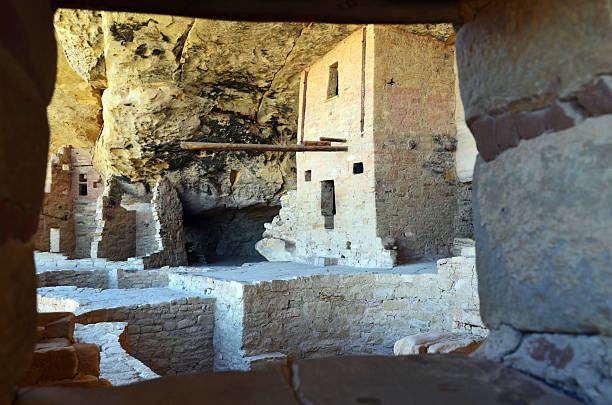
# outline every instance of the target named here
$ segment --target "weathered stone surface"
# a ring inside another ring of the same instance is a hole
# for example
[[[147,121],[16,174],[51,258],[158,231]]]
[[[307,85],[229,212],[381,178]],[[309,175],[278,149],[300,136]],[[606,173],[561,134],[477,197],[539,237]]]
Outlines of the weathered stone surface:
[[[416,333],[449,331],[453,328],[454,314],[462,308],[478,309],[476,277],[473,257],[456,257],[438,261],[435,268],[433,262],[415,264],[393,269],[359,269],[341,266],[319,267],[295,263],[261,263],[226,269],[207,269],[206,273],[188,272],[175,272],[170,274],[170,288],[197,293],[204,291],[216,298],[214,344],[216,370],[249,369],[249,358],[276,352],[282,353],[293,359],[356,354],[391,354],[395,342],[406,335]]]
[[[39,317],[39,324],[45,327],[44,334],[44,338],[66,338],[72,342],[74,329],[75,319],[74,314],[70,313],[63,313],[61,317],[48,322],[42,323],[40,321],[40,314]]]
[[[503,358],[503,365],[511,367],[545,380],[549,384],[555,386],[571,394],[588,403],[607,405],[612,397],[612,371],[610,365],[612,361],[612,338],[599,336],[552,334],[535,334],[525,334],[518,348],[512,353]]]
[[[78,324],[75,329],[75,339],[80,342],[94,343],[100,347],[100,378],[108,381],[114,386],[124,385],[159,377],[159,376],[148,367],[138,360],[127,353],[129,346],[122,337],[128,338],[127,322],[101,322],[96,324],[84,325]]]
[[[454,355],[429,355],[419,356],[386,357],[382,356],[329,358],[298,361],[292,365],[292,384],[300,402],[322,405],[363,403],[368,404],[399,404],[403,403],[426,404],[486,405],[493,404],[577,404],[580,403],[556,391],[540,382],[514,370],[502,367],[490,361],[477,361],[466,356]]]
[[[441,333],[426,333],[410,335],[397,341],[394,345],[394,353],[396,356],[400,355],[448,353],[469,354],[476,350],[482,343],[484,339],[482,337],[466,333],[454,333],[445,332]]]
[[[78,373],[99,377],[100,373],[100,349],[96,344],[88,343],[75,343],[73,346],[76,351],[78,359]]]
[[[260,241],[255,246],[256,250],[269,261],[291,261],[295,260],[295,246],[297,238],[297,220],[296,199],[296,190],[291,190],[282,196],[280,200],[282,205],[278,215],[274,217],[271,223],[264,224],[265,230]]]
[[[20,386],[31,385],[37,383],[71,378],[76,375],[78,367],[78,360],[75,349],[71,346],[56,346],[37,349],[34,353],[32,363],[29,370],[20,383]]]
[[[155,229],[155,240],[158,245],[154,252],[143,258],[144,268],[158,268],[164,266],[179,266],[187,264],[187,255],[185,249],[185,243],[183,225],[183,211],[181,202],[176,191],[170,182],[166,179],[158,180],[153,191],[153,196],[151,201],[152,217]]]
[[[557,97],[565,97],[582,88],[598,74],[609,73],[612,62],[612,11],[608,0],[574,0],[529,2],[496,0],[489,3],[477,13],[475,19],[462,26],[457,35],[458,64],[462,95],[468,121],[482,114],[500,112],[507,110],[534,110],[545,106]]]
[[[121,206],[123,192],[116,178],[112,177],[106,180],[103,194],[98,199],[96,207],[96,220],[97,228],[92,241],[91,248],[91,258],[106,258],[110,260],[125,260],[135,256],[136,244],[136,213],[128,210]]]
[[[520,332],[507,325],[502,324],[499,328],[491,330],[484,343],[472,356],[479,359],[491,360],[497,362],[501,362],[506,355],[515,351],[521,341],[522,335]]]
[[[522,333],[503,324],[499,329],[492,330],[484,345],[474,353],[473,357],[501,362],[504,366],[513,368],[543,380],[552,385],[587,403],[598,404],[608,404],[612,394],[612,371],[610,367],[612,359],[612,338],[599,335],[576,335],[566,334]]]
[[[295,245],[292,249],[290,244],[284,240],[272,238],[264,238],[256,243],[255,248],[266,260],[273,262],[293,261],[296,259],[295,254]]]
[[[611,201],[612,166],[610,161],[612,116],[588,119],[574,128],[521,142],[516,148],[508,150],[488,164],[479,159],[476,166],[474,204],[479,288],[483,321],[490,328],[498,328],[503,322],[519,330],[551,332],[612,334],[612,324],[610,316],[612,281],[609,246],[612,242],[612,209]]]
[[[67,287],[39,288],[38,301],[39,311],[66,309],[72,310],[77,316],[77,322],[84,324],[104,322],[129,322],[129,353],[152,369],[159,375],[167,375],[198,372],[210,370],[213,366],[213,337],[214,299],[197,297],[201,294],[190,294],[165,288],[129,289],[98,289]]]
[[[84,388],[107,387],[111,385],[107,380],[98,378],[92,375],[81,374],[77,374],[73,379],[67,379],[40,384],[42,385],[51,386],[69,387],[74,388]]]
[[[104,39],[102,27],[102,12],[86,10],[58,9],[54,16],[54,27],[60,45],[65,53],[65,57],[73,70],[85,81],[94,88],[102,89],[107,87],[106,68],[104,53]],[[65,77],[58,77],[57,85],[62,87]]]
[[[265,369],[270,367],[285,366],[287,365],[287,355],[280,353],[269,353],[256,356],[251,356],[246,358],[249,365],[249,370],[260,370]]]
[[[3,95],[0,99],[0,175],[2,182],[0,189],[0,257],[3,264],[0,273],[0,305],[2,311],[0,325],[0,403],[14,402],[14,385],[29,365],[35,338],[36,323],[34,266],[30,239],[35,232],[41,204],[48,144],[48,123],[45,110],[52,96],[55,76],[56,48],[53,38],[52,11],[48,1],[25,2],[9,0],[2,3],[3,27],[0,37],[0,88]],[[27,151],[27,158],[19,151]]]
[[[47,109],[47,115],[49,122],[50,138],[49,153],[55,153],[60,146],[71,145],[76,148],[93,147],[102,129],[102,105],[100,91],[94,88],[74,71],[68,63],[60,42],[58,42],[57,70],[56,83],[52,99]]]
[[[218,373],[204,373],[174,377],[166,377],[121,387],[99,388],[83,390],[49,387],[36,388],[21,392],[15,404],[20,405],[75,405],[79,404],[104,405],[111,403],[117,405],[127,405],[135,403],[178,403],[186,405],[196,405],[209,400],[218,405],[241,405],[262,404],[296,405],[291,387],[287,381],[285,369],[278,367],[249,373],[238,372]]]

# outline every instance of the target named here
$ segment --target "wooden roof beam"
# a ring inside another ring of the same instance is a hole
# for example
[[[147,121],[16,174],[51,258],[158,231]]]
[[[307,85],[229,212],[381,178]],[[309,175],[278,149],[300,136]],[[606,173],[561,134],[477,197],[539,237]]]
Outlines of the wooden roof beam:
[[[191,142],[182,142],[180,145],[182,149],[193,150],[220,151],[227,151],[231,150],[240,151],[267,151],[290,152],[341,152],[348,151],[348,146],[331,146],[311,145],[291,144],[287,145],[271,144],[243,144],[221,143]]]

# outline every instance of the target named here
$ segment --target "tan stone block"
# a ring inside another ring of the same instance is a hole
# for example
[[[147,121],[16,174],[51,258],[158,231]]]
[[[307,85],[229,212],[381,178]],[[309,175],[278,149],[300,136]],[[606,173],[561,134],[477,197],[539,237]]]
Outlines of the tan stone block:
[[[107,387],[112,386],[107,380],[90,375],[82,374],[80,373],[72,379],[67,379],[46,383],[40,385],[53,386],[58,386],[74,388],[86,388]]]
[[[76,351],[78,360],[78,372],[81,374],[85,374],[99,377],[100,371],[100,349],[96,344],[84,343],[77,343],[73,346]]]
[[[35,351],[30,369],[26,373],[19,382],[18,386],[25,386],[47,381],[53,381],[71,378],[76,375],[78,362],[75,349],[71,346],[49,347]]]
[[[36,345],[34,350],[37,351],[46,350],[63,347],[70,346],[71,342],[66,338],[44,338],[39,341]]]
[[[59,317],[59,312],[57,316],[49,314],[49,316],[39,316],[39,324],[43,323],[45,329],[44,334],[44,338],[66,338],[73,342],[73,337],[75,318],[74,314],[70,313],[60,313],[64,315]]]

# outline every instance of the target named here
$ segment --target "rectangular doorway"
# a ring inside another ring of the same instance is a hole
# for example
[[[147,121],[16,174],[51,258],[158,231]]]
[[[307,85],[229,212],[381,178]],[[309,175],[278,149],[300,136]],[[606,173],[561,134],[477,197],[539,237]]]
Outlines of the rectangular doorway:
[[[324,229],[334,229],[334,215],[336,214],[335,193],[334,180],[326,180],[321,182],[321,213],[324,218]]]

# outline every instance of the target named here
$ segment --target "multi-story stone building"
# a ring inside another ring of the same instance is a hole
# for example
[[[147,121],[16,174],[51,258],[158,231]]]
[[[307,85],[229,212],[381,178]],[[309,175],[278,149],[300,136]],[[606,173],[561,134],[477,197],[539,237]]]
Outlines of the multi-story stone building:
[[[296,220],[295,253],[297,260],[322,264],[344,264],[367,267],[387,267],[419,257],[450,254],[454,234],[454,220],[457,208],[454,152],[456,148],[454,48],[430,37],[416,35],[399,28],[369,25],[355,32],[301,74],[298,142],[318,140],[322,137],[345,138],[348,152],[297,152],[298,177],[295,209]]]

